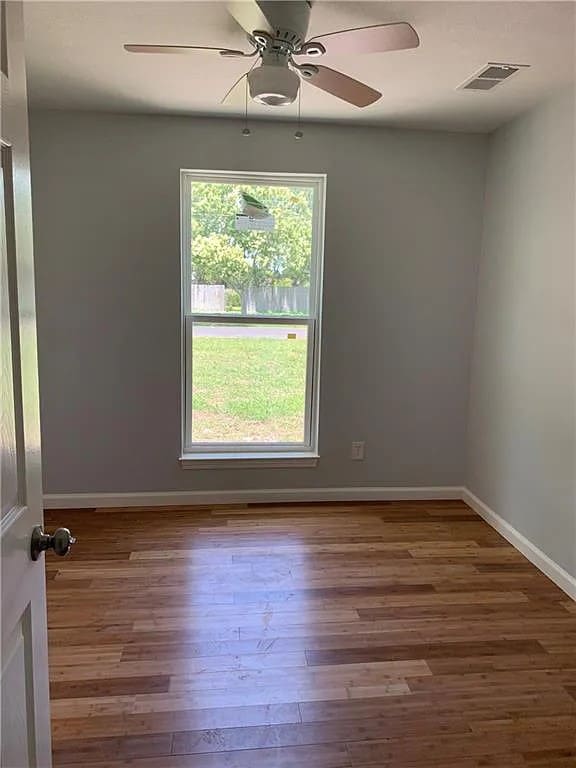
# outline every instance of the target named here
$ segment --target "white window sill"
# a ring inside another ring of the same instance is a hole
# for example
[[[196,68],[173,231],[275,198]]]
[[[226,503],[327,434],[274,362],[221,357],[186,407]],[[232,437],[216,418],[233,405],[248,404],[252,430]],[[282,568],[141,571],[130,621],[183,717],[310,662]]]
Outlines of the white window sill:
[[[235,452],[233,453],[209,453],[185,454],[180,457],[180,464],[182,469],[193,469],[197,468],[208,469],[217,469],[274,468],[316,467],[320,456],[312,452],[281,452],[245,453]]]

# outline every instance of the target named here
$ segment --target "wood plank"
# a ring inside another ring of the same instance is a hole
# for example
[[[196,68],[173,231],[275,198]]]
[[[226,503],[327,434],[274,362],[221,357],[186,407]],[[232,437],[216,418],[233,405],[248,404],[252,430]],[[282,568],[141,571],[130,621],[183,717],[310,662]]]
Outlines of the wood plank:
[[[347,648],[322,651],[307,651],[306,655],[309,665],[369,664],[376,662],[381,662],[414,659],[430,659],[481,656],[495,656],[513,654],[545,654],[544,648],[535,640],[496,640],[492,641],[449,642],[441,643],[423,643],[415,645],[392,646],[365,648]]]
[[[511,717],[520,718],[547,714],[570,715],[576,714],[575,704],[562,688],[558,687],[543,691],[533,688],[500,692],[496,698],[489,687],[469,694],[447,691],[441,699],[432,693],[416,692],[409,696],[360,700],[312,702],[300,704],[300,711],[303,722],[318,722],[338,720],[385,718],[390,719],[410,717],[419,722],[429,717],[431,712],[437,717],[465,717],[468,722],[496,717]]]
[[[93,768],[292,768],[348,768],[351,764],[345,744],[295,747],[272,749],[241,750],[232,752],[195,755],[174,755],[139,759],[136,763],[131,760],[119,760],[91,763]],[[85,762],[68,763],[69,768],[84,768]]]
[[[53,700],[51,710],[53,720],[66,719],[77,716],[82,717],[95,717],[103,715],[123,716],[129,714],[142,714],[156,712],[172,712],[218,708],[249,706],[270,706],[274,704],[307,702],[326,699],[335,700],[344,700],[353,697],[376,697],[410,695],[410,688],[405,680],[392,678],[378,685],[347,687],[343,684],[322,688],[318,688],[307,685],[295,685],[283,690],[277,686],[263,687],[248,687],[241,688],[186,692],[169,692],[165,694],[124,695],[62,699]]]
[[[257,669],[246,669],[230,671],[182,673],[171,677],[170,692],[187,692],[191,691],[275,687],[282,688],[286,695],[293,688],[303,689],[307,688],[314,689],[344,687],[348,688],[378,685],[405,678],[426,676],[432,673],[424,660],[390,660],[379,663],[317,666],[306,666],[284,670],[271,668]]]
[[[73,698],[72,699],[88,697],[93,698],[129,695],[148,693],[165,693],[170,690],[170,675],[160,675],[148,677],[143,676],[122,678],[117,676],[109,679],[90,679],[79,682],[61,681],[51,681],[50,694],[52,700]]]
[[[95,717],[81,717],[75,716],[65,719],[55,719],[53,723],[53,737],[56,742],[68,739],[90,738],[110,736],[123,736],[164,733],[187,730],[215,730],[234,727],[250,727],[266,725],[291,724],[300,722],[299,708],[297,704],[281,704],[277,705],[226,707],[211,709],[181,710],[169,712],[140,713],[136,715],[126,715],[121,718],[114,715],[102,715]]]
[[[380,762],[403,760],[424,760],[428,757],[441,755],[447,762],[453,758],[459,759],[463,754],[472,757],[481,757],[494,755],[495,751],[502,753],[528,751],[539,745],[544,749],[572,748],[574,744],[574,731],[561,727],[557,729],[543,728],[533,728],[528,724],[517,733],[497,732],[491,739],[481,734],[440,734],[435,737],[418,737],[411,739],[404,738],[363,742],[351,742],[347,744],[353,766],[376,764]]]
[[[174,754],[193,754],[220,751],[224,752],[233,750],[337,743],[343,741],[362,741],[371,739],[413,736],[427,733],[432,735],[440,731],[444,733],[470,732],[467,722],[453,718],[437,718],[432,716],[423,723],[409,718],[387,719],[383,718],[288,725],[223,729],[216,731],[187,731],[174,734],[173,749]]]
[[[116,737],[106,737],[87,739],[70,739],[53,742],[53,760],[58,765],[67,765],[80,762],[86,764],[101,761],[113,762],[118,760],[144,758],[155,756],[168,756],[172,753],[173,733],[155,734],[136,735]]]

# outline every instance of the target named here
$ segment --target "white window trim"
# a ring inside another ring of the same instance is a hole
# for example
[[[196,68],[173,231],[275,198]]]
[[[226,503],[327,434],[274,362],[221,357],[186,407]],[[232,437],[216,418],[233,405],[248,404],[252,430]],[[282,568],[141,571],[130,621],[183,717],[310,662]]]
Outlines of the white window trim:
[[[182,170],[180,175],[181,197],[181,421],[182,426],[180,463],[182,468],[269,467],[304,467],[315,466],[318,460],[318,438],[320,354],[326,175],[252,172]],[[190,287],[191,281],[191,185],[193,181],[240,184],[246,182],[253,184],[309,187],[314,190],[314,199],[309,314],[305,316],[257,316],[228,313],[208,314],[192,312]],[[187,352],[191,349],[193,321],[227,324],[238,323],[308,325],[308,343],[306,389],[305,442],[296,444],[268,443],[191,443],[192,427],[192,355]]]

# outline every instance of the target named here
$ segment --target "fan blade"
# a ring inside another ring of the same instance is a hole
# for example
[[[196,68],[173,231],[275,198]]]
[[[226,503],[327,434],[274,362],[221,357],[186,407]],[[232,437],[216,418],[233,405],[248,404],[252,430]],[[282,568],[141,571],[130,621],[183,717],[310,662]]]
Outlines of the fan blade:
[[[313,66],[317,70],[306,76],[305,81],[345,101],[358,107],[365,107],[371,105],[381,98],[382,94],[368,86],[340,72],[324,66],[314,65],[310,65],[311,70]]]
[[[230,14],[243,29],[250,35],[259,30],[272,34],[274,30],[264,13],[257,0],[234,0],[226,4],[226,8]]]
[[[224,56],[235,56],[242,57],[251,55],[238,50],[213,47],[199,46],[154,45],[140,45],[128,44],[123,46],[126,51],[134,53],[157,54],[186,54],[196,51],[204,51],[218,53]]]
[[[326,48],[327,54],[357,54],[383,52],[407,49],[418,47],[420,43],[419,37],[414,29],[408,22],[377,25],[346,30],[316,36],[308,42],[321,42]]]

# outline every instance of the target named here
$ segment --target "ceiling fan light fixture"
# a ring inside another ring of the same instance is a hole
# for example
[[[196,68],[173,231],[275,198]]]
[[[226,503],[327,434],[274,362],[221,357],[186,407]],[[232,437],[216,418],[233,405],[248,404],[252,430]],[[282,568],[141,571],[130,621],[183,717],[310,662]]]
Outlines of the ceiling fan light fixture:
[[[263,65],[252,70],[248,75],[250,95],[254,101],[269,106],[283,106],[291,104],[297,99],[300,82],[299,77],[291,70],[286,67]]]

